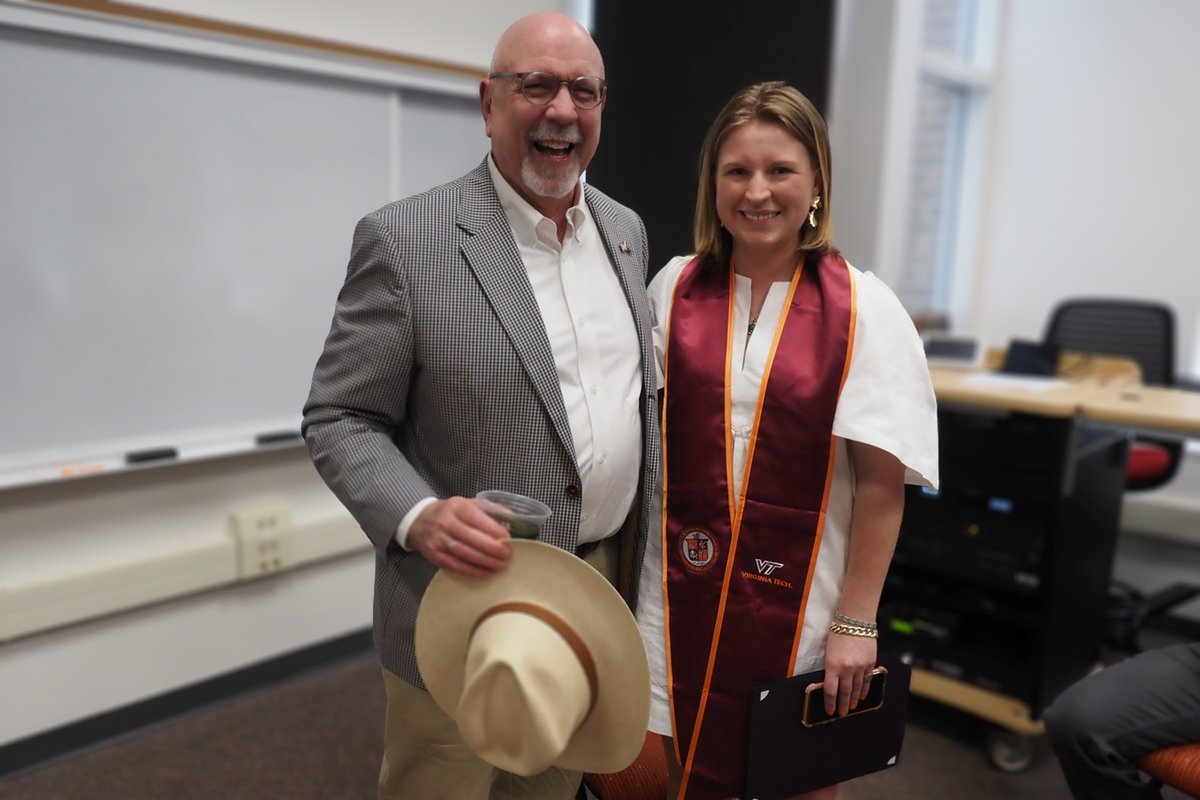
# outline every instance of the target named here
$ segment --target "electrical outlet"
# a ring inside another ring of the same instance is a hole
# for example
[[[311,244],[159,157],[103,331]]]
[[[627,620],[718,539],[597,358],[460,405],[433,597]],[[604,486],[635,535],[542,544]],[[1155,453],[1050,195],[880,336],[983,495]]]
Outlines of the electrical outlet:
[[[293,560],[293,527],[290,507],[282,501],[273,501],[235,509],[230,514],[230,531],[238,545],[238,560],[239,576],[243,578],[257,577],[273,573],[291,567]]]

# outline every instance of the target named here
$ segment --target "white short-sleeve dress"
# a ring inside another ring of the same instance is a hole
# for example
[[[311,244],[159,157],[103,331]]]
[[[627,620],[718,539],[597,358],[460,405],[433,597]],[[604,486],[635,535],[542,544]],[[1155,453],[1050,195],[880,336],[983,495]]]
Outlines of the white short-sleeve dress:
[[[938,484],[936,404],[921,342],[908,314],[891,290],[873,275],[852,268],[857,316],[849,371],[836,409],[833,430],[835,438],[834,478],[793,675],[822,667],[827,629],[841,592],[847,556],[854,481],[845,441],[861,441],[892,453],[906,466],[905,482],[933,488]],[[731,400],[734,481],[741,483],[758,394],[769,349],[784,309],[789,282],[774,282],[765,300],[752,335],[747,336],[751,280],[736,275]],[[637,616],[649,657],[652,687],[649,730],[672,736],[667,684],[663,603],[661,525],[653,527],[641,575]],[[660,377],[663,368],[668,318],[676,281],[693,256],[674,257],[654,278],[649,287],[656,351]]]

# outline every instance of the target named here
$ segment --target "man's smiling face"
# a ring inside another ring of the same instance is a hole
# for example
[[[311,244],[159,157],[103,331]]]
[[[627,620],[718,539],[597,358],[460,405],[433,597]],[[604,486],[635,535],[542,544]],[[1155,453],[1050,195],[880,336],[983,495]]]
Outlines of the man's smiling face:
[[[481,100],[487,134],[492,140],[491,153],[501,174],[529,203],[549,217],[548,210],[570,206],[575,186],[595,152],[600,136],[602,104],[594,109],[577,109],[565,85],[561,85],[549,105],[535,105],[522,96],[519,77],[488,78],[481,87]],[[542,71],[568,81],[580,76],[603,77],[603,67],[598,50],[585,32],[570,25],[542,26],[513,30],[499,48],[492,71],[519,72]]]

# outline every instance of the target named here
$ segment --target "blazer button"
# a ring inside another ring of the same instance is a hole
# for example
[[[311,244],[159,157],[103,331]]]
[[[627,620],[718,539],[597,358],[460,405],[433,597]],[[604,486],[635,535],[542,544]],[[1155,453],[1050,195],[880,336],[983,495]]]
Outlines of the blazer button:
[[[567,486],[564,491],[568,496],[573,497],[579,497],[581,494],[581,490],[579,486],[573,484]]]

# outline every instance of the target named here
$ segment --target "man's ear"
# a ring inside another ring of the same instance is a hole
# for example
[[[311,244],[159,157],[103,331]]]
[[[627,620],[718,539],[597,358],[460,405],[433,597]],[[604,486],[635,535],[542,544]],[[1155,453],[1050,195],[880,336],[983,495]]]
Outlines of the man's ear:
[[[479,91],[479,96],[481,113],[485,123],[485,133],[490,139],[491,133],[491,129],[492,99],[489,80],[485,79],[480,82]]]

